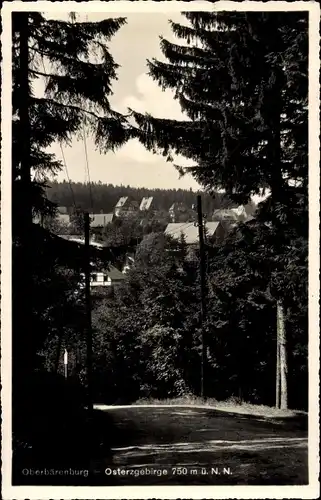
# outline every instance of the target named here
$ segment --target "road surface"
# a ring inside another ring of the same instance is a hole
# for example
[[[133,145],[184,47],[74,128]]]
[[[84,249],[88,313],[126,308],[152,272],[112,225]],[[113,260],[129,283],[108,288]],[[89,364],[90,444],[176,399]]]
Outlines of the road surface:
[[[13,464],[13,484],[46,485],[68,485],[107,486],[136,485],[303,485],[308,483],[307,419],[305,415],[283,419],[248,416],[204,407],[184,406],[124,406],[95,409],[93,417],[84,426],[73,416],[72,427],[65,430],[54,420],[39,441],[39,448],[25,449],[16,454]]]
[[[213,409],[175,406],[132,406],[128,407],[111,407],[101,411],[107,414],[113,429],[110,444],[112,453],[103,460],[95,461],[93,465],[94,474],[98,477],[104,474],[103,483],[117,484],[154,485],[178,484],[223,485],[241,484],[292,485],[308,483],[308,464],[307,423],[305,418],[270,419],[224,412]]]

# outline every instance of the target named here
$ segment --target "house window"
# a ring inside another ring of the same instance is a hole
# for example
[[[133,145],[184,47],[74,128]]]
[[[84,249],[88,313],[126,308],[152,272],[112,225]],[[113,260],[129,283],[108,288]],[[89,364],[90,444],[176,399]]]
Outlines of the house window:
[[[95,281],[97,281],[97,274],[92,274],[91,277],[91,281],[97,282]]]
[[[106,282],[108,281],[108,276],[107,275],[103,275],[103,281]]]

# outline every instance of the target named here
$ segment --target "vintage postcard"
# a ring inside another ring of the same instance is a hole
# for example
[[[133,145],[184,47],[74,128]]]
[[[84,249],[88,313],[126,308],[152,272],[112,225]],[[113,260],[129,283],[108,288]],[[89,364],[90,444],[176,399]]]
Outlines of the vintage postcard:
[[[319,498],[319,304],[319,261],[320,5],[316,2],[158,2],[148,1],[124,2],[4,2],[2,7],[1,196],[1,313],[2,495],[5,500],[44,499],[313,498]]]

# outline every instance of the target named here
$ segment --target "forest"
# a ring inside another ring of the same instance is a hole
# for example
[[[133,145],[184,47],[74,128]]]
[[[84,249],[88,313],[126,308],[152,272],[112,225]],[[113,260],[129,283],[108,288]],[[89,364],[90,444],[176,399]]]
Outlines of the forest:
[[[171,22],[171,29],[183,45],[160,38],[160,47],[166,62],[154,59],[147,61],[149,74],[161,88],[171,88],[189,120],[162,119],[130,108],[125,116],[111,108],[110,98],[118,67],[107,47],[113,36],[126,22],[125,18],[107,18],[99,22],[79,22],[73,13],[67,21],[49,19],[37,12],[17,13],[13,16],[12,223],[13,243],[12,298],[13,416],[14,450],[22,465],[31,442],[35,461],[67,440],[76,460],[78,452],[85,456],[91,444],[78,448],[77,435],[88,422],[87,410],[91,403],[132,403],[142,398],[167,398],[200,393],[201,348],[200,343],[201,328],[206,341],[205,396],[222,401],[233,397],[253,404],[276,405],[277,334],[281,323],[283,335],[282,351],[287,361],[282,387],[284,408],[308,409],[308,15],[303,12],[189,12],[184,14],[188,25]],[[180,190],[163,190],[92,184],[94,206],[92,208],[87,184],[51,181],[64,165],[47,150],[52,143],[67,144],[71,138],[82,133],[84,126],[102,153],[119,148],[135,137],[149,151],[170,158],[180,153],[194,166],[187,169],[199,183],[205,214],[216,208],[249,204],[254,195],[266,194],[251,222],[239,224],[220,243],[206,244],[206,319],[202,324],[199,249],[189,249],[185,241],[167,239],[157,227],[140,238],[123,238],[121,226],[101,252],[91,247],[90,261],[106,269],[132,254],[136,261],[121,284],[109,294],[92,294],[91,301],[85,295],[82,276],[88,276],[88,257],[82,245],[59,238],[54,230],[31,223],[33,215],[54,215],[57,205],[73,206],[72,192],[79,209],[109,213],[120,196],[153,196],[159,209],[166,211],[175,200],[194,205],[196,192]],[[64,381],[63,350],[68,349],[71,365],[68,381]],[[32,82],[40,78],[46,83],[43,97],[33,93]],[[92,333],[92,351],[88,359],[88,333]],[[90,60],[93,50],[100,54],[99,62]],[[68,424],[62,419],[68,413]]]
[[[136,188],[129,186],[115,186],[111,184],[91,183],[91,187],[93,206],[92,208],[90,194],[88,184],[80,183],[76,183],[64,181],[60,183],[56,182],[51,182],[47,189],[47,195],[49,200],[55,203],[59,206],[73,207],[74,201],[71,193],[73,192],[77,206],[83,210],[98,213],[111,213],[121,196],[128,196],[140,203],[143,197],[153,197],[154,205],[157,210],[162,211],[167,211],[174,202],[183,203],[190,208],[196,203],[196,199],[197,193],[191,190],[175,189],[149,189],[141,187]],[[237,206],[221,194],[217,193],[215,195],[203,194],[203,200],[204,212],[212,214],[215,209]]]

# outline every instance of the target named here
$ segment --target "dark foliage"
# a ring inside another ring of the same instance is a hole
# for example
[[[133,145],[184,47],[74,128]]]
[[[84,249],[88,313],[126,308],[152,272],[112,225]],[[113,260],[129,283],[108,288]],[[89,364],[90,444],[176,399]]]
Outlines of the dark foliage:
[[[13,281],[13,331],[12,342],[13,374],[13,409],[14,457],[23,462],[23,447],[40,459],[43,452],[48,459],[51,449],[53,463],[57,463],[54,457],[59,448],[60,458],[64,440],[69,439],[69,450],[73,449],[83,426],[82,410],[84,403],[83,394],[78,393],[81,376],[77,377],[71,389],[58,376],[61,365],[61,351],[72,344],[81,348],[84,342],[84,302],[81,288],[84,257],[83,248],[54,236],[51,227],[43,228],[31,223],[31,215],[40,214],[44,216],[55,213],[56,205],[48,200],[46,194],[48,177],[61,169],[62,165],[47,149],[54,141],[66,143],[75,135],[91,132],[97,146],[103,150],[120,146],[130,137],[130,130],[125,117],[112,110],[109,103],[112,82],[116,77],[117,66],[105,45],[125,22],[123,18],[107,19],[97,23],[80,23],[72,15],[68,21],[49,19],[37,12],[12,14],[12,45],[13,67],[12,104],[13,108],[12,131],[12,155]],[[45,79],[44,97],[34,94],[34,82],[41,77]],[[100,257],[110,261],[118,250],[114,252],[108,250]],[[27,51],[26,67],[22,66],[21,47]],[[23,95],[23,80],[27,83],[27,100]],[[94,50],[97,57],[94,64],[91,59]],[[22,117],[28,115],[22,130]],[[69,420],[65,420],[65,409]]]

